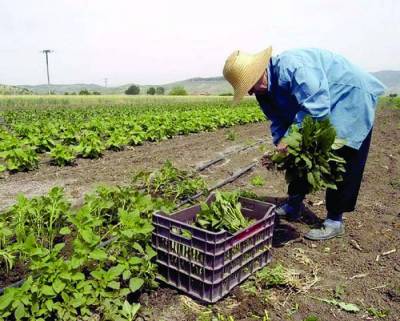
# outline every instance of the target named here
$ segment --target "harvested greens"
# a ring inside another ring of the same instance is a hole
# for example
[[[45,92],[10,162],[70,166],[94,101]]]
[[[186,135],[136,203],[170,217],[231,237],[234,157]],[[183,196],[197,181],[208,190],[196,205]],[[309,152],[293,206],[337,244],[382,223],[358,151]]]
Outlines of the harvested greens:
[[[285,177],[288,184],[294,181],[303,182],[308,185],[308,192],[312,193],[326,188],[337,189],[337,183],[343,180],[342,176],[345,171],[345,160],[334,152],[344,146],[344,141],[336,138],[336,131],[328,119],[320,120],[315,120],[309,116],[306,116],[303,121],[302,126],[292,125],[289,130],[289,134],[282,139],[288,146],[288,151],[286,154],[281,152],[275,152],[263,164],[269,168],[274,167],[280,170],[285,170]]]
[[[241,205],[238,200],[239,196],[238,193],[220,192],[216,192],[215,197],[215,201],[210,204],[204,203],[201,204],[201,211],[198,213],[195,225],[210,231],[219,231],[223,229],[231,233],[234,233],[250,225],[251,221],[244,217],[241,211]]]

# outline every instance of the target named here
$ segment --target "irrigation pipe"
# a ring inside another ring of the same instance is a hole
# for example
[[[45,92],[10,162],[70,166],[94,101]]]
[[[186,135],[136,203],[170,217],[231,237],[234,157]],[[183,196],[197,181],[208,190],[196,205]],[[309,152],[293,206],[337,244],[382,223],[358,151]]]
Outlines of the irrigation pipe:
[[[245,146],[236,150],[224,153],[221,154],[221,155],[214,159],[210,160],[203,164],[198,166],[196,169],[196,171],[200,172],[213,165],[227,158],[227,156],[232,156],[230,155],[238,154],[246,150],[255,148],[255,147],[266,141],[264,139],[260,139],[251,145]]]

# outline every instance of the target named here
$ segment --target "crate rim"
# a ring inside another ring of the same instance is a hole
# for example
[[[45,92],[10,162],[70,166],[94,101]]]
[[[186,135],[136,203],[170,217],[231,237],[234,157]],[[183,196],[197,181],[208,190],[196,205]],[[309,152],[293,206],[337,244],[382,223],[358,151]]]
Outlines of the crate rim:
[[[222,230],[217,232],[209,231],[206,229],[191,225],[185,222],[183,222],[173,218],[176,215],[182,211],[194,208],[199,206],[199,204],[180,210],[172,214],[168,214],[162,211],[158,211],[153,214],[153,217],[162,217],[160,218],[167,217],[171,221],[180,225],[183,225],[204,233],[208,233],[215,236],[221,236],[226,233],[228,238],[219,242],[208,242],[214,244],[218,244],[224,242],[229,239],[236,236],[241,233],[245,230],[252,227],[263,220],[267,219],[274,215],[273,211],[275,210],[276,205],[272,203],[256,200],[244,197],[238,197],[241,199],[255,202],[269,205],[270,206],[262,218],[261,218],[245,228],[238,231],[232,234],[225,230]],[[153,220],[153,224],[163,228],[166,227],[158,224]],[[215,193],[211,193],[207,199],[206,202],[212,197]]]

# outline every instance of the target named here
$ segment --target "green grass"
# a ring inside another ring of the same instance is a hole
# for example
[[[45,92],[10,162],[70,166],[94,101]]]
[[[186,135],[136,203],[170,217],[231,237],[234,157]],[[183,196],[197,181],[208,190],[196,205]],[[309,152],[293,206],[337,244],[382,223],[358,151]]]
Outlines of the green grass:
[[[76,96],[54,95],[37,95],[15,96],[0,95],[0,110],[27,108],[41,109],[46,108],[61,108],[65,107],[72,108],[101,107],[117,107],[121,106],[126,107],[147,106],[154,105],[169,105],[173,104],[177,106],[184,106],[190,104],[224,104],[229,105],[233,97],[207,96],[170,96],[166,95],[158,96],[138,95],[134,96],[124,95]],[[244,102],[250,102],[256,104],[255,98],[245,98]]]

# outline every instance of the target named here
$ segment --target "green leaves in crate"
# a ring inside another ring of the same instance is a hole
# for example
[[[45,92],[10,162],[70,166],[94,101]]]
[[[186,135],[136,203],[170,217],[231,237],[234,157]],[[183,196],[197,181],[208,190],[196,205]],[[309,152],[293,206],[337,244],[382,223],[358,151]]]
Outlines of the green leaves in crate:
[[[250,221],[244,217],[241,211],[241,205],[238,199],[238,193],[220,192],[215,192],[215,200],[209,206],[206,202],[201,204],[201,210],[197,215],[195,224],[205,229],[212,231],[219,231],[224,229],[231,233],[234,233],[246,227],[250,224]]]

